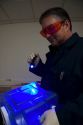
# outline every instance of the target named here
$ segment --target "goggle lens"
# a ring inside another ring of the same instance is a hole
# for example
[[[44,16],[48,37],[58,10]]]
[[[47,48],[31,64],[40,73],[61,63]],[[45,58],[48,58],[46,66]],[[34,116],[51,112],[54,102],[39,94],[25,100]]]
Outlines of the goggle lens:
[[[47,37],[48,33],[50,35],[52,35],[60,30],[61,26],[62,26],[62,22],[58,22],[53,24],[52,24],[43,29],[40,33],[43,37]]]

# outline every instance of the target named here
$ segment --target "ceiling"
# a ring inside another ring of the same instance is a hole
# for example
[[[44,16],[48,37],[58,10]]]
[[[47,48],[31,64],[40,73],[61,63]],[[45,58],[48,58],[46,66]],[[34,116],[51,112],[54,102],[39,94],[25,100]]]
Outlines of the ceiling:
[[[67,10],[70,15],[72,20],[79,21],[83,21],[83,0],[0,0],[0,24],[4,24],[17,23],[34,22],[38,21],[39,18],[42,12],[47,9],[51,7],[55,7],[59,6],[62,7]]]

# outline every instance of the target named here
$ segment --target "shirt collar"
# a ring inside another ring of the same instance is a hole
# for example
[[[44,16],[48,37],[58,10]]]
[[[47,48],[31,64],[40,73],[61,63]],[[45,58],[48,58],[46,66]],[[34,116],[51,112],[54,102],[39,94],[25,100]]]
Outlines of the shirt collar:
[[[79,37],[80,36],[76,33],[73,33],[72,35],[65,43],[58,47],[50,45],[49,48],[52,53],[55,49],[56,52],[58,49],[65,48],[70,48],[78,41]]]

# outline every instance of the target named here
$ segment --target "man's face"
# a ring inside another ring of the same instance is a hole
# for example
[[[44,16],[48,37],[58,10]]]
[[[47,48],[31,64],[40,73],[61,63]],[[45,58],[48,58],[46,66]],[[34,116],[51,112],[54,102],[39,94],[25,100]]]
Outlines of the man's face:
[[[66,31],[67,28],[64,23],[59,17],[49,16],[47,17],[45,17],[42,21],[41,26],[42,24],[42,29],[41,34],[50,42],[52,46],[57,46],[61,45],[64,41],[65,37],[65,34],[67,30]]]

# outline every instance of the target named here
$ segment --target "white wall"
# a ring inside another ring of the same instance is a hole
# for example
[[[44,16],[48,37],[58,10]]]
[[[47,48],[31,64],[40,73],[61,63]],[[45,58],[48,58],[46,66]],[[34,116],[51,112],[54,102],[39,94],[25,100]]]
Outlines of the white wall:
[[[25,81],[27,82],[39,80],[41,79],[35,75],[34,75],[28,71],[27,59],[32,52],[34,52],[39,53],[44,62],[45,62],[45,54],[48,50],[48,45],[49,45],[48,41],[43,38],[39,33],[41,29],[39,23],[24,23],[20,24],[16,24],[0,25],[0,79],[8,79],[20,81]],[[73,22],[73,31],[77,31],[82,37],[83,35],[83,22]]]

